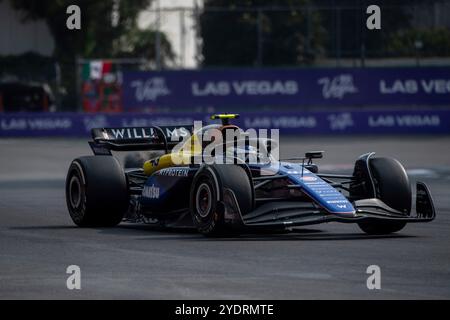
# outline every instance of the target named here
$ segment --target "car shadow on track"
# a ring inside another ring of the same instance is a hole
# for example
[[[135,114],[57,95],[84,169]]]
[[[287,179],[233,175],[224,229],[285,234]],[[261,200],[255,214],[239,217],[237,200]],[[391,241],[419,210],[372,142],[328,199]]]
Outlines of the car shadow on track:
[[[327,233],[329,232],[321,234],[295,234],[291,233],[282,235],[273,235],[267,234],[263,235],[259,234],[254,234],[242,235],[238,237],[228,238],[208,238],[208,240],[217,241],[327,241],[350,240],[366,240],[381,239],[404,238],[410,238],[415,236],[395,234],[383,235],[369,235],[361,233]]]
[[[51,225],[49,226],[43,225],[39,226],[26,226],[10,227],[7,229],[16,230],[67,230],[80,229],[76,226],[66,225]]]
[[[372,235],[368,235],[364,233],[336,233],[315,229],[295,229],[291,231],[262,231],[249,233],[235,234],[219,237],[206,237],[200,234],[193,228],[164,228],[157,226],[141,224],[125,224],[110,228],[89,228],[103,234],[128,237],[135,235],[143,236],[136,240],[160,241],[177,240],[228,242],[229,241],[322,241],[355,240],[387,239],[400,238],[412,238],[417,236],[404,234]],[[22,230],[85,230],[87,229],[66,225],[54,225],[50,226],[35,226],[11,227],[11,229]]]
[[[175,230],[171,229],[165,229],[155,226],[143,224],[124,224],[114,227],[103,227],[81,228],[74,225],[50,225],[28,226],[7,227],[11,230],[28,231],[40,231],[44,232],[49,231],[63,231],[69,233],[75,233],[82,237],[83,232],[95,230],[100,235],[110,235],[132,239],[136,236],[140,237],[145,236],[145,239],[158,240],[170,240],[193,239],[203,239],[205,238],[194,229],[188,229],[184,228]],[[135,240],[140,240],[143,238],[138,238]]]
[[[402,234],[374,235],[368,235],[364,233],[334,233],[317,229],[295,229],[292,231],[263,231],[230,235],[218,237],[206,237],[200,234],[194,228],[164,228],[146,225],[122,225],[117,228],[103,229],[101,232],[118,234],[126,230],[129,231],[135,230],[143,231],[150,237],[139,238],[139,240],[147,240],[151,241],[166,240],[177,240],[181,239],[195,241],[217,241],[221,242],[234,241],[313,241],[358,240],[383,239],[404,238],[412,238],[417,236]]]

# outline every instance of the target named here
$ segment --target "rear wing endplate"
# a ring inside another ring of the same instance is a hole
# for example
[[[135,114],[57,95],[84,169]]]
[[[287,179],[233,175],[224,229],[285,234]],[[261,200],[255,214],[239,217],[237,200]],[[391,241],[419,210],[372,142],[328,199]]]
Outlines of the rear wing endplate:
[[[88,142],[95,155],[110,155],[112,151],[136,151],[155,150],[168,152],[174,148],[180,142],[190,137],[193,131],[193,126],[163,126],[141,127],[107,128],[95,128],[91,130],[91,134],[93,141]]]

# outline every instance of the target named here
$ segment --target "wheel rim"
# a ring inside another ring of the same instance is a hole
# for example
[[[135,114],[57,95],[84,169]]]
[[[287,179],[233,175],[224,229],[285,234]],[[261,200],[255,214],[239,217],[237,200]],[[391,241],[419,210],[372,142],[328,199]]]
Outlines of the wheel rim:
[[[70,181],[69,187],[70,203],[73,208],[77,208],[80,206],[82,197],[82,190],[80,181],[78,177],[77,176],[73,176]]]
[[[209,213],[211,209],[212,205],[212,194],[211,189],[209,185],[205,183],[202,183],[198,188],[196,194],[196,206],[198,214],[203,218],[205,218]]]

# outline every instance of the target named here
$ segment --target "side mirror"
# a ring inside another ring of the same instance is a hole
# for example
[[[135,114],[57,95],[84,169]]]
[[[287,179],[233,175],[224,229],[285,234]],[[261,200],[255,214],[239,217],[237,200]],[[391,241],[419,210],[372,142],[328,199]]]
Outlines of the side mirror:
[[[305,158],[310,159],[319,159],[323,158],[323,155],[324,151],[310,151],[305,153]]]

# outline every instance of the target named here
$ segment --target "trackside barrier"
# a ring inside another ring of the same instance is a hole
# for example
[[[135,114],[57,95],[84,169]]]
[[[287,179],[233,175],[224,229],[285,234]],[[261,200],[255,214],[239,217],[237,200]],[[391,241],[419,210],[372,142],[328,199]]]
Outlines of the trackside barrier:
[[[230,107],[243,107],[255,110],[260,107],[275,106],[307,107],[312,106],[328,107],[330,109],[338,107],[343,108],[365,106],[376,108],[380,106],[388,107],[393,106],[450,106],[450,66],[434,67],[340,68],[259,68],[183,70],[143,71],[124,71],[122,88],[123,92],[123,109],[129,112],[143,112],[150,111],[156,107],[176,108],[180,109],[200,106],[226,110]]]
[[[253,113],[241,113],[241,117],[233,122],[244,128],[275,128],[280,129],[280,134],[322,134],[326,135],[351,134],[450,134],[450,109],[422,109],[418,110],[380,110],[346,111],[333,112],[329,111],[303,112],[275,112]],[[143,126],[191,124],[195,121],[211,122],[208,115],[193,113],[149,114],[139,113],[101,114],[62,113],[0,113],[0,137],[88,137],[91,128],[100,127]]]

